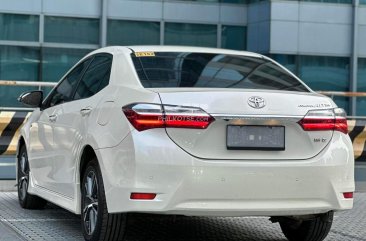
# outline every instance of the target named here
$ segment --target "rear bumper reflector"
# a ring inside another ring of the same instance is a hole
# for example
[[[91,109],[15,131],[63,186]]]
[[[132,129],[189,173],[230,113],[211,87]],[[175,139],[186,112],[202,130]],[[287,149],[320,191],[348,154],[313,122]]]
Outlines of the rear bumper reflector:
[[[155,199],[155,198],[157,194],[153,193],[131,193],[130,198],[132,200],[151,200]]]
[[[353,192],[346,192],[344,193],[343,194],[344,198],[347,199],[352,199],[353,197]]]

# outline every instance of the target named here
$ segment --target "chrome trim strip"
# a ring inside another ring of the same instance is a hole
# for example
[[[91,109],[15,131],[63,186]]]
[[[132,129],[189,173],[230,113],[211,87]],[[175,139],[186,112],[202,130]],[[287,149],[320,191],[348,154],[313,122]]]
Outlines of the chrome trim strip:
[[[282,120],[286,119],[287,120],[299,120],[303,118],[305,116],[300,116],[282,115],[251,115],[233,114],[210,114],[216,119],[223,119],[227,120],[240,119],[250,120],[257,119],[264,119],[262,120],[274,119],[278,120],[278,119]]]

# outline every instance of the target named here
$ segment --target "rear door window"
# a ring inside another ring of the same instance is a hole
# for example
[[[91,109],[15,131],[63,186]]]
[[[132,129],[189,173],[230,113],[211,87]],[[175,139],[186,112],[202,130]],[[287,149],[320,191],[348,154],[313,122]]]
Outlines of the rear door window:
[[[112,55],[102,54],[104,55],[99,55],[95,56],[92,62],[86,71],[79,84],[76,90],[74,97],[75,100],[86,98],[90,97],[97,93],[109,84],[109,80],[110,76],[112,61]]]
[[[180,52],[158,52],[151,55],[143,55],[132,53],[131,56],[137,73],[142,84],[146,88],[169,88],[184,87],[207,88],[231,88],[254,89],[277,90],[300,91],[305,92],[309,91],[303,84],[281,67],[274,63],[263,58],[246,56],[204,53]]]

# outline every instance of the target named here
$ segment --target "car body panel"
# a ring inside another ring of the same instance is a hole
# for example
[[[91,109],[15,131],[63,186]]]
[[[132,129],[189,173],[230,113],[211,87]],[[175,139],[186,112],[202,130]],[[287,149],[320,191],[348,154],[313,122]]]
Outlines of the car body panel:
[[[35,181],[35,184],[47,188],[53,188],[48,185],[52,185],[51,177],[53,168],[51,164],[54,157],[53,146],[54,137],[53,128],[53,123],[49,120],[49,116],[53,115],[56,110],[54,108],[50,108],[42,112],[37,110],[33,113],[30,119],[35,121],[30,125],[29,132],[29,139],[27,140],[29,144],[27,147],[28,155],[29,160],[33,160],[29,164],[32,171],[38,177]]]

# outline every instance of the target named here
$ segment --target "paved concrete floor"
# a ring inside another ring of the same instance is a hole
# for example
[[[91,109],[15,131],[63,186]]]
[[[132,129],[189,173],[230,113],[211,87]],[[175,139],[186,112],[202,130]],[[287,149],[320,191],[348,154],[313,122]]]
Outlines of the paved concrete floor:
[[[16,241],[27,240],[23,238],[19,235],[19,234],[15,232],[7,225],[2,222],[4,221],[1,221],[0,224],[0,241]]]
[[[282,233],[278,224],[273,224],[265,217],[226,218],[202,217],[198,217],[139,215],[133,215],[129,220],[126,241],[200,241],[200,240],[211,241],[287,241]],[[2,192],[0,195],[0,228],[1,240],[13,241],[24,240],[82,240],[80,221],[80,217],[64,210],[54,205],[47,205],[44,210],[22,210],[18,204],[16,192]],[[345,212],[336,213],[332,229],[326,241],[366,241],[366,193],[357,193],[355,196],[355,205],[353,210]],[[18,235],[22,236],[21,240]]]

